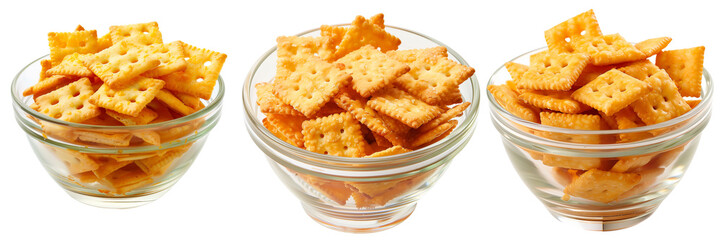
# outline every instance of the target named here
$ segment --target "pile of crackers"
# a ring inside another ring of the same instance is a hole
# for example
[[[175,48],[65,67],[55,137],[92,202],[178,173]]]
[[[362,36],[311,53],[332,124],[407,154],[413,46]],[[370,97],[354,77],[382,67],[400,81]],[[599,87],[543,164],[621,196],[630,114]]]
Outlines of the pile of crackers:
[[[258,98],[257,103],[264,114],[263,125],[278,138],[297,147],[318,153],[346,157],[379,157],[402,153],[418,149],[438,141],[448,135],[459,122],[452,119],[460,115],[471,103],[464,102],[458,86],[472,76],[475,70],[449,59],[446,48],[438,47],[423,49],[397,50],[402,41],[385,30],[383,13],[367,19],[358,15],[350,26],[321,26],[321,37],[302,37],[294,36],[277,38],[277,72],[273,81],[255,84]],[[411,188],[416,184],[374,183],[368,185],[379,189],[363,191],[363,187],[351,186],[343,182],[318,179],[306,175],[306,181],[342,206],[352,193],[357,206],[381,205]]]
[[[487,86],[489,91],[498,103],[511,113],[527,121],[556,127],[586,130],[628,129],[660,123],[683,115],[701,102],[704,46],[674,50],[663,50],[672,40],[668,37],[654,38],[632,44],[618,34],[603,35],[592,9],[555,26],[545,32],[548,50],[530,56],[530,65],[509,62],[505,65],[512,79],[504,84]],[[595,201],[607,203],[639,193],[651,184],[669,162],[667,158],[677,156],[677,150],[669,154],[657,154],[621,157],[610,161],[599,158],[575,158],[546,154],[530,153],[546,165],[561,169],[553,172],[568,174],[564,200],[570,199],[570,195]],[[559,141],[593,144],[624,143],[638,141],[658,135],[662,131],[619,134],[610,139],[600,135],[572,135],[538,131],[536,134]]]
[[[81,25],[71,32],[50,32],[48,36],[51,58],[42,60],[39,82],[25,90],[23,96],[32,96],[35,102],[29,107],[47,116],[68,122],[94,125],[115,126],[132,126],[159,123],[186,116],[204,108],[203,100],[209,100],[226,58],[225,54],[196,47],[180,41],[164,43],[157,22],[111,26],[108,33],[98,39],[96,30],[85,30]],[[83,183],[99,183],[111,188],[108,193],[122,194],[153,181],[153,177],[162,176],[174,160],[183,155],[189,148],[188,144],[180,147],[136,154],[90,154],[48,146],[67,167],[71,175]],[[45,135],[78,145],[104,147],[126,147],[156,145],[175,140],[193,132],[203,124],[203,119],[199,118],[181,124],[140,131],[109,131],[63,126],[36,119],[42,127]]]

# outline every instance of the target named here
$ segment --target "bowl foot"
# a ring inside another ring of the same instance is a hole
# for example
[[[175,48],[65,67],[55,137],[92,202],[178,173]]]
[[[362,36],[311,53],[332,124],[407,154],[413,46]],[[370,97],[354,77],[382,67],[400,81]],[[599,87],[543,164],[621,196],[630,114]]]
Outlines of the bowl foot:
[[[138,207],[152,202],[158,199],[164,195],[170,188],[165,188],[167,189],[161,191],[150,194],[140,196],[132,197],[126,197],[96,196],[79,193],[67,190],[66,191],[69,195],[78,201],[85,204],[92,206],[103,208],[120,209],[124,209]]]
[[[575,209],[576,210],[568,209],[548,208],[551,214],[557,219],[562,222],[580,226],[582,229],[596,231],[614,231],[631,227],[643,221],[652,215],[658,205],[654,205],[638,209],[613,210],[597,211],[586,211]]]
[[[304,203],[303,206],[308,215],[317,222],[324,226],[338,231],[358,233],[369,233],[382,231],[393,227],[399,224],[409,217],[415,209],[416,203],[407,204],[402,206],[389,208],[373,209],[361,209],[357,210],[320,208]]]

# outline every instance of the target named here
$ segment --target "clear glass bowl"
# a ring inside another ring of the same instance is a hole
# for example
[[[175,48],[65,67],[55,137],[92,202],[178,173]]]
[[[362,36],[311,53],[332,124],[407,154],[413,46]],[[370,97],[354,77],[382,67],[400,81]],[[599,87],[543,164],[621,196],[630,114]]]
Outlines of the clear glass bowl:
[[[209,133],[219,120],[224,92],[224,83],[220,77],[209,101],[202,100],[206,107],[190,115],[168,121],[146,125],[134,126],[108,126],[81,124],[58,120],[39,113],[29,107],[34,101],[32,96],[23,97],[22,91],[37,83],[41,67],[40,62],[45,56],[34,61],[22,69],[13,80],[11,87],[15,117],[19,125],[26,133],[31,146],[39,160],[51,176],[70,196],[83,203],[94,206],[108,208],[128,208],[140,206],[151,202],[159,198],[175,184],[189,168],[201,150]],[[159,137],[161,145],[144,144],[140,136],[153,135]],[[105,144],[96,143],[105,140],[110,141]]]
[[[453,157],[460,152],[467,143],[474,132],[480,95],[479,84],[475,75],[461,85],[460,89],[465,101],[470,101],[471,105],[459,119],[459,126],[445,138],[431,145],[408,153],[378,158],[350,158],[318,154],[293,146],[276,137],[264,127],[261,121],[264,117],[258,108],[255,84],[272,80],[276,70],[276,48],[274,47],[262,56],[251,70],[243,87],[243,98],[245,109],[246,125],[250,135],[256,144],[266,155],[271,166],[281,180],[300,200],[307,214],[322,225],[337,230],[351,232],[372,232],[387,229],[400,223],[412,213],[420,196],[438,180]],[[424,35],[408,30],[387,25],[385,29],[402,40],[401,48],[406,49],[446,46],[450,58],[464,65],[469,65],[455,51],[436,40]],[[353,187],[363,187],[380,191],[372,196],[357,193],[352,190]],[[298,36],[320,36],[319,28],[298,34]]]
[[[708,72],[704,68],[702,101],[689,112],[672,120],[653,125],[623,130],[602,130],[596,131],[567,129],[547,126],[526,121],[510,113],[498,104],[492,95],[487,91],[492,122],[501,135],[507,153],[518,173],[527,186],[548,209],[554,217],[563,222],[576,223],[589,230],[616,230],[632,226],[644,220],[650,216],[679,181],[690,163],[700,140],[700,134],[710,120],[713,83]],[[550,162],[554,161],[582,167],[592,166],[599,169],[608,169],[618,161],[625,161],[639,165],[629,164],[629,171],[641,175],[641,179],[639,183],[613,201],[601,199],[590,199],[573,196],[564,201],[564,188],[579,174],[554,164],[545,165],[544,161]],[[511,78],[503,65],[494,72],[487,85],[502,84]],[[528,63],[530,55],[546,49],[542,48],[524,54],[509,61],[521,63]],[[632,139],[634,140],[616,144],[616,139]],[[589,145],[589,141],[599,143]]]

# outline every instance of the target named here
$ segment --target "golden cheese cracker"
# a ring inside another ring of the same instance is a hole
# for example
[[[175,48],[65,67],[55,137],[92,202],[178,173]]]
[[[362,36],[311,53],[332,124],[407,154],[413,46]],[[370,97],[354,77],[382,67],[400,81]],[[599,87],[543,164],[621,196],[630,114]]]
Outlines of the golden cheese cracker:
[[[521,89],[540,90],[546,90],[565,91],[570,90],[579,76],[590,60],[588,55],[579,53],[573,54],[569,53],[551,54],[547,53],[538,55],[536,61],[532,61],[529,70],[525,73],[519,81],[516,81],[517,87]]]
[[[670,43],[672,39],[669,37],[661,37],[657,38],[654,38],[646,40],[643,41],[635,44],[634,46],[638,49],[644,54],[646,58],[650,57],[659,53]]]
[[[656,55],[656,65],[665,70],[674,81],[678,89],[682,96],[693,97],[700,97],[702,90],[702,80],[704,55],[705,47],[701,46],[692,48],[664,51]]]
[[[604,203],[608,203],[618,199],[620,195],[629,190],[639,183],[641,179],[640,174],[634,173],[620,173],[604,171],[596,169],[592,169],[582,174],[564,189],[564,193],[570,195]]]
[[[409,71],[410,67],[403,63],[393,59],[387,56],[370,45],[366,45],[352,52],[337,60],[337,62],[344,64],[352,76],[351,87],[363,97],[368,97],[373,93],[384,87],[389,85],[395,79]]]
[[[304,148],[304,136],[302,132],[303,130],[303,121],[309,120],[303,116],[298,116],[275,114],[268,114],[266,118],[273,127],[277,133],[283,136],[281,139],[291,144],[300,148]]]
[[[381,50],[383,53],[391,50],[396,50],[400,44],[401,40],[389,33],[385,31],[383,27],[372,23],[367,19],[361,16],[357,16],[350,26],[346,30],[337,46],[332,59],[338,59],[366,45],[370,45]],[[328,28],[328,27],[322,25],[321,29]],[[323,35],[325,31],[321,31],[321,34]]]
[[[590,63],[596,66],[602,66],[625,62],[640,60],[647,58],[644,54],[618,34],[614,34],[597,37],[580,39],[572,42],[571,45],[575,52],[581,52],[590,55]]]
[[[60,120],[79,123],[102,114],[100,109],[89,101],[93,92],[90,82],[87,78],[83,79],[76,81],[42,96],[38,97],[34,103],[29,107],[43,114]]]
[[[638,100],[632,103],[631,106],[641,120],[648,125],[659,123],[675,118],[687,112],[691,109],[682,97],[673,81],[667,73],[663,70],[646,79],[645,82],[651,85],[653,90]]]
[[[475,69],[460,64],[445,57],[429,56],[420,57],[410,64],[410,71],[396,79],[396,85],[424,101],[430,104],[437,104],[441,102],[442,98],[459,87],[459,85],[469,78],[474,74]]]
[[[365,155],[365,149],[367,145],[360,130],[360,124],[348,113],[341,113],[321,118],[304,121],[302,125],[302,132],[306,149],[313,152],[345,157],[361,157]]]
[[[111,26],[109,33],[113,44],[118,43],[125,39],[140,35],[148,35],[153,41],[153,43],[157,43],[162,44],[162,35],[159,29],[157,22],[150,22],[146,23],[142,23],[125,25],[115,26]]]
[[[648,83],[639,80],[615,69],[607,72],[601,75],[591,82],[573,92],[572,97],[577,100],[598,110],[603,112],[608,115],[612,115],[629,105],[651,91],[651,87]]]
[[[590,109],[590,107],[582,103],[575,100],[571,97],[572,92],[564,91],[548,91],[528,90],[520,94],[519,98],[529,105],[565,113],[581,113]]]
[[[77,52],[69,55],[66,55],[62,61],[58,65],[46,70],[46,73],[50,75],[67,75],[81,77],[90,77],[95,76],[88,68],[84,66],[79,54]]]
[[[226,54],[192,46],[186,43],[182,43],[183,49],[186,55],[186,66],[184,71],[180,72],[174,72],[160,78],[166,82],[166,88],[174,91],[188,94],[209,100],[214,88],[221,69],[227,57]]]
[[[378,92],[368,101],[368,105],[375,110],[394,118],[413,128],[417,128],[441,114],[442,111],[439,107],[427,104],[411,95],[401,90],[394,88],[387,88]]]
[[[106,84],[104,84],[90,97],[89,101],[94,104],[107,109],[113,110],[120,113],[132,116],[137,116],[148,103],[154,99],[164,86],[165,82],[156,79],[141,77],[133,80],[134,83],[121,89],[114,89]]]
[[[277,46],[277,58],[290,57],[297,55],[316,56],[324,60],[329,60],[332,56],[334,50],[331,44],[330,38],[326,36],[316,37],[283,36],[276,38]]]
[[[512,114],[524,120],[537,123],[540,123],[539,114],[539,109],[528,105],[524,102],[518,97],[518,93],[514,92],[508,85],[504,84],[502,85],[489,85],[488,90],[497,102],[506,110]]]
[[[144,48],[133,47],[129,42],[120,42],[96,54],[85,56],[81,58],[86,66],[106,84],[113,88],[121,89],[131,84],[141,74],[158,66],[160,63],[156,55],[146,52]]]
[[[97,34],[95,30],[91,30],[89,31],[59,32],[52,32],[48,33],[48,39],[50,50],[50,60],[53,66],[57,65],[68,55],[75,53],[82,54],[91,53],[95,53],[98,51]]]
[[[603,35],[593,10],[591,9],[565,21],[544,32],[547,45],[550,51],[560,53],[569,52],[573,52],[574,50],[571,45],[572,42],[590,38],[599,37]]]

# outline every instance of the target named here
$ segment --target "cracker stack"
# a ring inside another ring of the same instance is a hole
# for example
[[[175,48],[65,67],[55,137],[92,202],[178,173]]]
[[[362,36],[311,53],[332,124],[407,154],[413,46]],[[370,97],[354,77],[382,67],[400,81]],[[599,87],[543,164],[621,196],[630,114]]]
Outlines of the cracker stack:
[[[505,65],[512,79],[504,84],[487,86],[489,91],[500,105],[512,114],[527,121],[558,127],[585,130],[627,129],[660,123],[682,115],[692,108],[690,104],[698,103],[701,93],[704,46],[666,51],[662,50],[672,41],[669,37],[652,38],[633,45],[618,34],[603,35],[592,9],[555,26],[544,32],[548,50],[532,55],[528,66],[520,63],[509,62]],[[532,154],[546,165],[565,170],[556,172],[567,172],[573,179],[564,192],[570,195],[606,203],[628,196],[631,189],[638,194],[642,179],[653,181],[645,173],[659,174],[657,170],[649,170],[648,164],[654,156],[623,157],[613,160],[612,164],[603,164],[600,158],[572,158],[547,154]],[[621,134],[610,140],[598,135],[574,135],[546,132],[537,134],[560,141],[591,144],[624,143],[641,140],[658,135],[658,131]]]
[[[81,25],[73,32],[49,32],[50,59],[41,61],[42,68],[38,83],[24,91],[24,96],[32,95],[35,101],[30,107],[35,110],[50,117],[69,122],[95,125],[118,126],[142,125],[166,121],[192,114],[205,107],[201,99],[209,100],[226,57],[225,54],[195,47],[180,41],[164,43],[156,22],[109,27],[110,31],[99,39],[95,30],[85,30]],[[154,177],[163,175],[173,161],[181,156],[189,148],[190,144],[173,149],[162,149],[154,153],[101,155],[80,153],[58,148],[52,148],[66,164],[71,174],[83,183],[98,182],[110,188],[107,194],[121,194],[152,182]],[[40,122],[46,135],[79,145],[109,147],[128,147],[146,145],[160,145],[191,133],[201,126],[204,119],[200,118],[180,126],[172,126],[151,131],[106,132],[89,129],[73,129],[44,122]]]
[[[277,72],[274,81],[255,84],[259,108],[266,116],[262,124],[278,138],[295,146],[317,153],[345,157],[380,157],[403,153],[429,145],[447,136],[459,123],[452,119],[460,115],[471,103],[464,102],[458,86],[474,74],[474,69],[448,59],[445,47],[422,49],[397,50],[402,41],[385,30],[383,14],[379,14],[367,19],[358,15],[349,27],[323,25],[320,37],[277,37]],[[344,206],[348,197],[353,197],[356,207],[361,208],[382,205],[416,187],[431,173],[426,173],[390,182],[386,181],[366,184],[328,180],[298,173],[302,179],[331,200]]]

